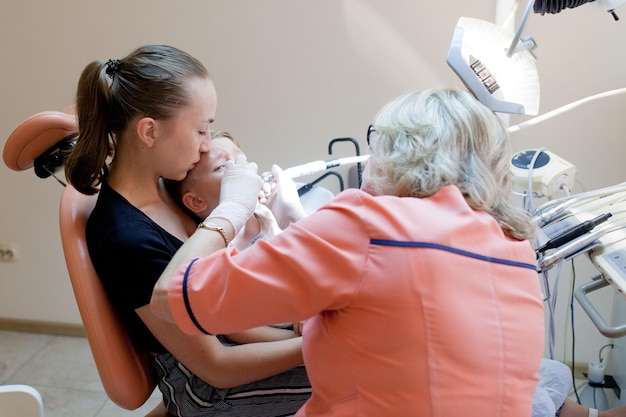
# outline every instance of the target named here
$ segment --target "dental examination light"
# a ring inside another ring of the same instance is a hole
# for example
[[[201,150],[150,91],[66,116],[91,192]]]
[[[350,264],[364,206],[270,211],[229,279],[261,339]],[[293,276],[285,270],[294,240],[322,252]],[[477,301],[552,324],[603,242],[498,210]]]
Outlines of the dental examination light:
[[[494,112],[534,115],[538,114],[540,90],[535,58],[530,49],[518,52],[509,58],[505,52],[506,47],[510,45],[513,34],[487,21],[465,17],[461,17],[455,27],[447,58],[448,64],[479,101]]]
[[[607,11],[617,20],[616,7],[626,2],[626,0],[528,0],[520,23],[517,30],[513,31],[489,22],[467,17],[461,17],[455,26],[447,57],[447,63],[478,100],[494,112],[531,115],[537,115],[539,111],[540,93],[539,78],[533,51],[538,46],[531,36],[521,36],[531,10],[541,15],[558,13],[565,9],[578,7],[586,3],[594,3],[596,7]],[[519,0],[513,3],[512,12],[517,9]]]
[[[531,51],[537,46],[531,37],[525,37],[519,46],[521,28],[515,33],[491,22],[462,16],[455,26],[447,57],[447,63],[479,101],[494,112],[517,114],[537,115],[539,108],[540,89],[535,57]],[[529,0],[524,14],[522,28],[535,0]]]

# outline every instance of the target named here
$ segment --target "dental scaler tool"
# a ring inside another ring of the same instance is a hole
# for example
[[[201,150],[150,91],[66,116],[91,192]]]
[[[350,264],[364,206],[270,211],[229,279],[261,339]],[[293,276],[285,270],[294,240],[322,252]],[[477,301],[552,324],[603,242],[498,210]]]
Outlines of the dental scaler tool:
[[[291,179],[317,173],[339,166],[359,163],[364,162],[368,159],[370,155],[363,155],[361,156],[348,157],[329,160],[323,160],[315,161],[285,169],[284,171]],[[269,173],[263,177],[263,182],[273,182],[275,179],[271,173]]]

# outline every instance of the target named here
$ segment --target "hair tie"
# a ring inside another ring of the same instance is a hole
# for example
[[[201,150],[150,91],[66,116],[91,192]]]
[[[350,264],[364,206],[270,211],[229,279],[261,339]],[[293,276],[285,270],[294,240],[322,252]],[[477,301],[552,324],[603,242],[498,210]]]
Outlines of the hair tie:
[[[119,70],[120,64],[120,60],[116,59],[112,59],[114,60],[109,59],[106,64],[107,68],[106,69],[106,73],[109,77],[109,78],[113,79],[116,74]]]

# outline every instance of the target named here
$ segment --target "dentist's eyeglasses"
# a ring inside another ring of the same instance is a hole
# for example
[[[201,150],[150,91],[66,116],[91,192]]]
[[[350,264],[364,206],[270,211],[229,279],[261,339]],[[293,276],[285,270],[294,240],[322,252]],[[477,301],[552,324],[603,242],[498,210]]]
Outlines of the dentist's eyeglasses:
[[[374,125],[372,125],[370,124],[368,128],[367,134],[366,139],[367,137],[367,142],[368,148],[370,145],[370,141],[375,139],[376,138],[378,134],[375,129]]]

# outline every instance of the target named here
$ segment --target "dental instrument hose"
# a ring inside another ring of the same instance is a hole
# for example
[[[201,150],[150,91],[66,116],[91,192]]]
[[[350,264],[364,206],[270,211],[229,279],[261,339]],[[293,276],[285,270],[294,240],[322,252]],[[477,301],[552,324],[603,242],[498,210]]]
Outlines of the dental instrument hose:
[[[285,174],[290,178],[295,178],[318,173],[338,166],[359,163],[366,161],[369,157],[369,155],[361,155],[363,156],[348,157],[329,160],[323,160],[315,161],[300,165],[284,169]],[[269,174],[263,177],[263,182],[271,182],[275,180],[272,174]]]
[[[543,252],[549,249],[557,248],[573,240],[594,229],[598,225],[608,220],[612,215],[611,213],[605,213],[591,220],[589,220],[568,229],[553,238],[548,240],[545,244],[538,248],[536,252],[539,253]]]

